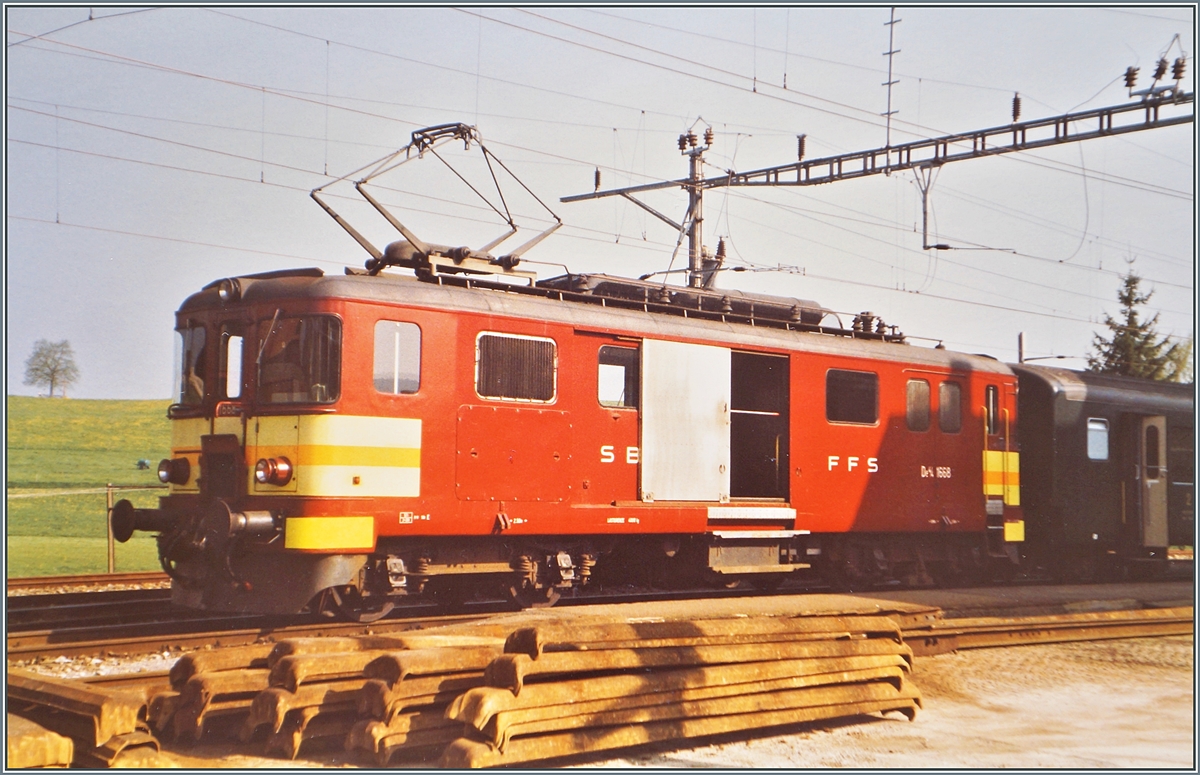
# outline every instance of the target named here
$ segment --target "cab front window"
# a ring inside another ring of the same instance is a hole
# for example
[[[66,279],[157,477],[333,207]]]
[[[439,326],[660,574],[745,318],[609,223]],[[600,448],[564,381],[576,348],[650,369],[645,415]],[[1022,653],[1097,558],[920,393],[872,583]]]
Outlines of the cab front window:
[[[258,325],[257,386],[258,401],[266,403],[331,403],[339,397],[340,389],[341,325],[337,318],[330,316],[282,317],[277,314],[270,320],[264,320]]]
[[[181,365],[178,395],[178,404],[193,406],[201,405],[205,397],[207,368],[205,349],[206,332],[202,324],[177,330],[180,337],[177,343],[181,351]]]

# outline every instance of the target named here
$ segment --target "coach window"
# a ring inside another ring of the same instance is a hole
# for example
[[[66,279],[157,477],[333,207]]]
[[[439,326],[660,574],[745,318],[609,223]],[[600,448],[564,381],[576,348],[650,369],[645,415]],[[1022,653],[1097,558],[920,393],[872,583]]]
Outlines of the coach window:
[[[634,408],[638,407],[639,387],[639,350],[623,347],[603,346],[599,348],[598,363],[598,399],[601,406],[617,408]]]
[[[241,396],[242,384],[242,364],[244,339],[240,325],[236,327],[230,326],[223,326],[221,335],[222,339],[220,373],[224,375],[224,399],[236,399]]]
[[[259,401],[267,403],[331,403],[338,398],[340,391],[341,321],[333,316],[317,316],[282,318],[277,315],[270,320],[264,320],[258,325],[257,381]]]
[[[910,431],[923,432],[928,430],[930,426],[930,385],[926,380],[912,379],[907,382],[906,397],[906,408],[907,426]]]
[[[373,381],[376,391],[391,394],[406,394],[417,393],[420,385],[421,332],[419,327],[412,323],[381,320],[375,324]]]
[[[1107,420],[1100,418],[1087,418],[1087,455],[1089,460],[1104,461],[1109,460],[1109,424]]]
[[[961,389],[959,384],[954,382],[942,382],[939,387],[939,429],[945,433],[958,433],[961,429]]]
[[[1156,480],[1160,478],[1159,432],[1159,428],[1155,425],[1147,425],[1145,429],[1145,475],[1147,480]]]
[[[198,406],[203,401],[205,393],[205,378],[207,369],[205,353],[206,331],[202,325],[179,329],[180,338],[178,342],[181,348],[181,364],[179,394],[179,404]]]
[[[988,435],[997,435],[1000,431],[999,407],[998,402],[998,390],[996,386],[987,384],[985,392],[986,424],[986,430]]]
[[[476,391],[480,397],[503,400],[550,403],[556,398],[556,346],[554,340],[537,337],[480,333],[476,346]]]
[[[826,415],[828,421],[873,425],[878,420],[878,378],[876,373],[839,370],[829,370],[827,374],[826,387]]]

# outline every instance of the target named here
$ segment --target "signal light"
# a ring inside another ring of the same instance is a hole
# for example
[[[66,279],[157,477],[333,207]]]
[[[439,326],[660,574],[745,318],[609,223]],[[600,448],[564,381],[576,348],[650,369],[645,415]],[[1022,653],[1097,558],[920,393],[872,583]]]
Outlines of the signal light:
[[[1138,73],[1140,68],[1131,66],[1126,69],[1124,76],[1126,88],[1132,89],[1136,84]]]
[[[1154,73],[1154,80],[1157,81],[1163,78],[1168,68],[1168,62],[1165,58],[1161,58],[1157,63]]]
[[[1021,100],[1018,93],[1015,93],[1012,101],[1012,120],[1014,124],[1019,120],[1021,109]]]
[[[1186,58],[1181,56],[1181,57],[1176,58],[1172,66],[1172,75],[1174,80],[1178,81],[1182,79],[1184,75],[1186,66]]]

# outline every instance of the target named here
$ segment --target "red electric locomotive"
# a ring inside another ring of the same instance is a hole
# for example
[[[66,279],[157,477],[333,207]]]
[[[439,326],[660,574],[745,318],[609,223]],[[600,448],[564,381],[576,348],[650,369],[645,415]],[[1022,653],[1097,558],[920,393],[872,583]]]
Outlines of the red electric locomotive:
[[[816,302],[596,275],[568,275],[539,282],[515,269],[521,249],[505,256],[423,243],[371,198],[358,182],[358,190],[406,236],[380,253],[334,213],[334,217],[373,254],[367,270],[334,277],[306,268],[218,280],[187,299],[176,314],[181,351],[178,403],[171,405],[172,454],[158,470],[171,489],[157,509],[113,508],[114,535],[126,541],[135,529],[154,531],[178,604],[216,610],[289,613],[318,607],[366,621],[387,613],[398,596],[420,594],[451,601],[497,587],[522,605],[551,603],[562,592],[607,582],[677,585],[748,580],[769,587],[794,573],[818,573],[837,585],[964,579],[1016,565],[1025,528],[1020,503],[1016,376],[995,359],[907,345],[904,336],[866,312],[848,328]],[[380,273],[387,265],[412,268],[416,278]]]
[[[179,402],[172,406],[172,456],[159,470],[172,489],[156,511],[118,505],[113,522],[119,539],[138,529],[154,530],[179,603],[203,609],[298,612],[317,596],[360,617],[384,611],[394,594],[463,594],[493,580],[524,602],[540,601],[597,579],[749,579],[767,584],[812,566],[835,582],[981,573],[992,557],[1014,563],[1023,534],[1015,430],[1016,378],[996,360],[912,345],[861,315],[849,330],[823,325],[825,312],[811,302],[574,274],[521,288],[456,277],[326,276],[319,270],[295,270],[221,280],[189,298],[177,313],[182,352]]]

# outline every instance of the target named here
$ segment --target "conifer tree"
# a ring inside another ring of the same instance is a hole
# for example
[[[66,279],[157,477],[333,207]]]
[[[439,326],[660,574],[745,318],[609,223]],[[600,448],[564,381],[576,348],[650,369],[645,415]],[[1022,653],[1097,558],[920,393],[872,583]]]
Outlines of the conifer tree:
[[[1190,343],[1170,343],[1170,337],[1159,335],[1156,329],[1159,314],[1145,320],[1141,320],[1139,309],[1153,296],[1153,291],[1142,293],[1140,289],[1141,279],[1131,268],[1122,279],[1122,286],[1117,295],[1121,307],[1119,319],[1105,313],[1105,324],[1111,333],[1109,338],[1095,333],[1093,342],[1094,354],[1088,358],[1088,369],[1094,372],[1168,381],[1178,381],[1190,371]]]

